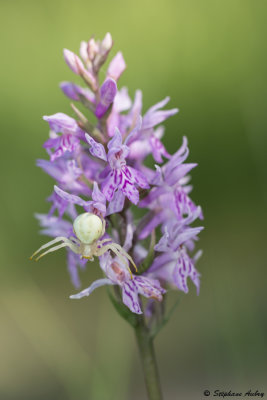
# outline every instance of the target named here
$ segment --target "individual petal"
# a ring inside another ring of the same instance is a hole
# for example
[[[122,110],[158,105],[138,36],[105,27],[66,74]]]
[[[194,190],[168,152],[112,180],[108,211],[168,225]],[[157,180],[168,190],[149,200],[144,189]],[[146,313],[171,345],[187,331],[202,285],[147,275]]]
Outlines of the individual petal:
[[[205,228],[201,227],[195,227],[193,228],[187,227],[184,231],[180,232],[179,235],[173,238],[172,237],[173,242],[172,246],[175,250],[179,248],[179,246],[180,246],[188,241],[188,240],[195,239],[198,234]]]
[[[162,156],[163,156],[169,159],[171,157],[169,153],[167,151],[164,146],[159,139],[158,139],[154,135],[150,136],[149,140],[152,152],[152,154],[156,162],[161,163],[163,162]]]
[[[149,188],[149,184],[144,174],[136,169],[128,166],[125,166],[124,168],[125,174],[127,171],[127,177],[128,175],[130,180],[135,183],[140,187],[144,189],[148,189]],[[130,175],[129,173],[130,170]]]
[[[173,276],[174,282],[178,288],[186,293],[188,293],[189,290],[187,284],[187,278],[190,277],[197,289],[197,294],[199,294],[200,285],[200,281],[199,279],[200,275],[195,268],[193,263],[192,261],[186,253],[185,251],[181,251],[181,253],[179,257],[176,265],[173,272]]]
[[[104,278],[105,279],[101,279],[97,280],[94,282],[87,288],[80,292],[74,295],[69,296],[71,300],[72,299],[80,299],[86,296],[89,296],[93,291],[99,287],[106,285],[114,285],[114,284],[110,279]]]
[[[134,281],[135,280],[130,280],[126,282],[125,282],[122,288],[122,299],[124,304],[134,313],[138,314],[142,314],[142,312],[139,301],[138,294],[138,290],[137,286]]]
[[[37,159],[36,164],[36,165],[44,170],[47,174],[51,176],[59,182],[61,182],[62,178],[62,170],[61,165],[58,164],[60,163],[53,163],[47,160]]]
[[[167,291],[161,287],[159,283],[159,281],[149,278],[141,276],[135,276],[134,279],[135,284],[136,284],[138,289],[138,293],[148,298],[152,298],[159,301],[162,301],[163,297],[161,296]]]
[[[91,146],[90,149],[89,149],[92,155],[101,159],[105,161],[107,161],[107,158],[106,153],[104,147],[101,143],[96,142],[91,136],[86,133],[85,136],[86,139],[90,146]]]
[[[140,201],[139,206],[142,208],[151,206],[153,202],[157,201],[161,195],[165,195],[168,191],[168,189],[166,189],[166,187],[159,186],[159,187],[154,188],[149,192],[148,196],[147,196]]]
[[[119,191],[116,191],[113,197],[108,206],[106,215],[108,216],[109,215],[121,212],[123,208],[125,200],[125,195],[121,192],[123,191],[117,190]]]
[[[135,187],[133,183],[133,179],[134,179],[130,171],[127,167],[126,167],[121,170],[122,176],[121,182],[119,183],[119,187],[125,195],[133,204],[137,204],[139,200],[139,193],[137,189]]]
[[[155,164],[155,169],[156,169],[153,179],[151,180],[151,184],[156,185],[154,186],[159,186],[163,184],[164,183],[163,178],[163,174],[162,170],[159,166]]]
[[[119,78],[126,68],[126,64],[122,54],[121,52],[118,52],[115,56],[111,61],[108,68],[107,75],[108,76],[116,80],[120,79]]]
[[[132,103],[128,93],[128,91],[127,87],[122,87],[117,93],[117,94],[114,100],[114,107],[115,111],[119,113],[127,110],[130,108]]]
[[[151,266],[148,271],[149,275],[151,273],[153,276],[153,273],[164,268],[169,265],[173,265],[173,262],[177,263],[176,262],[177,258],[175,254],[172,252],[164,252],[164,253],[156,257],[153,262]]]
[[[111,152],[117,152],[121,150],[122,144],[122,136],[118,128],[115,128],[115,132],[112,138],[108,143],[107,145],[109,150],[109,154]]]
[[[170,236],[167,227],[165,227],[163,236],[161,238],[157,244],[155,245],[154,249],[159,252],[168,252],[170,249]]]
[[[100,202],[105,204],[106,200],[105,196],[104,195],[100,190],[98,186],[97,182],[94,182],[92,195],[92,199],[95,201]]]
[[[88,88],[83,88],[71,82],[60,82],[60,87],[65,95],[71,99],[75,101],[80,101],[80,96],[82,96],[86,98],[89,102],[93,104],[95,101],[95,97],[92,91]]]
[[[197,207],[194,203],[186,193],[182,187],[178,186],[179,187],[176,187],[174,191],[175,211],[178,218],[182,218],[185,215],[189,215],[194,212],[197,208]]]
[[[135,123],[133,125],[132,130],[127,136],[124,142],[125,145],[129,145],[129,143],[134,142],[132,141],[136,140],[136,135],[137,137],[138,132],[140,132],[142,125],[142,118],[140,115],[138,118],[137,116]]]
[[[184,177],[194,168],[198,165],[195,163],[188,163],[186,164],[181,164],[174,168],[172,170],[168,175],[166,173],[166,182],[171,186],[175,185],[178,182]]]
[[[158,110],[163,107],[168,103],[170,97],[166,97],[166,98],[149,109],[146,113],[143,118],[143,123],[142,128],[143,130],[151,128],[159,124],[171,116],[175,115],[179,110],[177,108],[169,110]]]
[[[52,202],[52,205],[49,211],[49,216],[52,216],[57,209],[59,218],[62,218],[63,215],[67,209],[69,204],[65,199],[63,199],[54,192],[53,191],[52,195],[47,198],[47,201]]]
[[[116,83],[113,79],[109,78],[103,83],[103,84],[100,89],[100,101],[97,105],[95,112],[96,117],[100,119],[101,118],[102,118],[112,103],[116,95],[117,91],[117,87]]]
[[[129,126],[131,126],[132,122],[133,121],[137,119],[141,114],[142,106],[142,92],[141,90],[137,90],[135,93],[135,97],[133,105],[128,115],[126,120],[127,120]]]
[[[67,265],[68,269],[71,279],[71,281],[75,288],[79,288],[81,285],[79,276],[78,272],[78,268],[84,268],[85,265],[87,261],[86,259],[81,259],[79,255],[72,252],[73,251],[68,250],[67,253]]]
[[[115,191],[116,190],[118,186],[117,181],[119,178],[117,177],[118,173],[121,177],[122,173],[119,171],[115,170],[111,170],[108,175],[103,182],[101,188],[102,192],[108,201],[112,201]]]
[[[181,146],[176,153],[172,155],[170,159],[164,167],[164,171],[166,176],[168,176],[175,167],[176,169],[176,167],[184,162],[187,157],[189,153],[188,146],[188,142],[186,137],[184,135],[182,144]]]
[[[151,153],[151,147],[148,140],[134,140],[129,146],[130,149],[129,156],[130,159],[137,160],[139,161],[144,159],[147,155]]]
[[[69,203],[76,204],[83,207],[88,207],[91,203],[92,205],[92,201],[86,201],[79,197],[79,196],[72,194],[70,194],[66,192],[57,186],[55,184],[54,188],[55,192],[58,196],[64,200]]]

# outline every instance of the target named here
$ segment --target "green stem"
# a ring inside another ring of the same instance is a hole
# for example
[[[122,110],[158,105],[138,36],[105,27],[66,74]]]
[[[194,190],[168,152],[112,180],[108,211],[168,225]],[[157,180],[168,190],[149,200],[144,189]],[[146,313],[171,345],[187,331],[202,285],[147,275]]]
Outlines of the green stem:
[[[153,340],[147,327],[144,320],[143,316],[139,316],[137,323],[135,327],[135,332],[140,354],[143,366],[143,368],[148,397],[149,400],[162,400],[162,394],[160,384],[159,376],[156,361]]]

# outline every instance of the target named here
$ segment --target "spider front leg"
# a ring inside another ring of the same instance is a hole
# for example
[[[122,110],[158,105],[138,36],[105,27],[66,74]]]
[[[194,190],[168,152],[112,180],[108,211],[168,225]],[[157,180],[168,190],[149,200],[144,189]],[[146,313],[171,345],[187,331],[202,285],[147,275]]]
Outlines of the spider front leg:
[[[110,250],[114,252],[121,261],[123,263],[124,263],[127,268],[128,269],[132,279],[132,272],[128,265],[128,264],[119,251],[114,245],[113,247],[113,243],[106,245],[101,248],[98,248],[96,251],[95,255],[99,256],[103,255],[106,251]]]
[[[97,245],[102,245],[102,244],[107,242],[110,241],[111,243],[112,239],[111,238],[107,238],[102,240],[101,240],[97,242]]]
[[[61,241],[62,243],[59,245],[53,247],[41,254],[35,259],[37,261],[48,253],[53,252],[63,247],[69,247],[74,253],[79,254],[80,252],[80,247],[75,244],[68,239],[64,237],[58,237],[53,240],[40,247],[30,258],[31,259],[42,250],[52,245]]]
[[[114,247],[126,257],[131,263],[134,267],[137,273],[137,267],[132,258],[125,250],[125,249],[118,244],[113,242],[112,241],[111,246],[113,246]]]

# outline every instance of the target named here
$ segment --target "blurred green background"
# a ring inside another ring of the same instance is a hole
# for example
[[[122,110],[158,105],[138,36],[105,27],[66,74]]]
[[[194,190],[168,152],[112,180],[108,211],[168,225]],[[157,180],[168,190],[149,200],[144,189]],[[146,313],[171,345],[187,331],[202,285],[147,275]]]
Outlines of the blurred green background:
[[[28,257],[46,238],[40,236],[33,212],[47,212],[49,206],[44,200],[52,190],[52,180],[35,166],[35,159],[46,157],[42,145],[48,134],[48,127],[41,117],[61,111],[73,115],[68,102],[57,86],[60,81],[75,78],[64,63],[62,53],[64,47],[77,52],[81,41],[94,34],[101,39],[107,31],[111,32],[115,43],[113,53],[122,49],[128,67],[119,84],[128,86],[132,97],[136,88],[142,88],[144,96],[144,110],[167,95],[171,95],[171,107],[179,106],[180,113],[168,121],[164,142],[171,153],[180,145],[183,134],[188,136],[191,152],[189,160],[199,162],[199,167],[192,172],[194,186],[193,199],[204,207],[206,230],[200,236],[204,254],[198,266],[202,276],[201,294],[198,298],[192,286],[189,294],[181,296],[182,300],[168,325],[157,337],[156,346],[165,399],[202,399],[204,389],[241,391],[254,390],[267,391],[266,251],[266,170],[267,88],[266,24],[267,4],[264,0],[179,0],[94,1],[72,0],[35,1],[1,0],[0,20],[1,62],[0,86],[1,90],[1,184],[2,188],[0,308],[0,400],[81,399],[106,400],[145,399],[145,390],[137,350],[131,329],[115,312],[107,297],[105,289],[100,289],[85,301],[73,302],[67,298],[73,291],[66,268],[64,251],[59,252],[37,264],[29,262]],[[100,275],[97,265],[88,265],[87,271],[81,274],[83,288]],[[177,298],[177,291],[170,294],[170,302]]]

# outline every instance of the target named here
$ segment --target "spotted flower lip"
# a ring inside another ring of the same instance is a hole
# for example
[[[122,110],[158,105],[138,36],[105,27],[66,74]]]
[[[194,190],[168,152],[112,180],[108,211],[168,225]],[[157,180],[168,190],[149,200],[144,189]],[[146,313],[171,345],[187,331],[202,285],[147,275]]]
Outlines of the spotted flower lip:
[[[80,144],[80,140],[75,136],[71,134],[65,134],[61,136],[52,137],[45,142],[43,146],[43,147],[47,149],[50,155],[50,159],[53,163],[56,159],[63,156],[66,152],[71,153],[75,152],[79,148]],[[54,152],[51,152],[51,149],[54,149]]]
[[[108,168],[106,171],[106,176],[101,186],[102,191],[108,201],[112,201],[114,195],[117,190],[121,191],[132,203],[137,204],[139,200],[139,193],[136,186],[143,188],[149,188],[148,182],[144,175],[139,171],[131,167],[126,165],[126,159],[129,152],[129,147],[122,143],[122,136],[119,130],[117,128],[113,137],[108,143],[108,153],[106,153],[103,145],[97,142],[87,134],[85,135],[87,140],[90,145],[90,150],[91,154],[105,161],[108,161]]]

